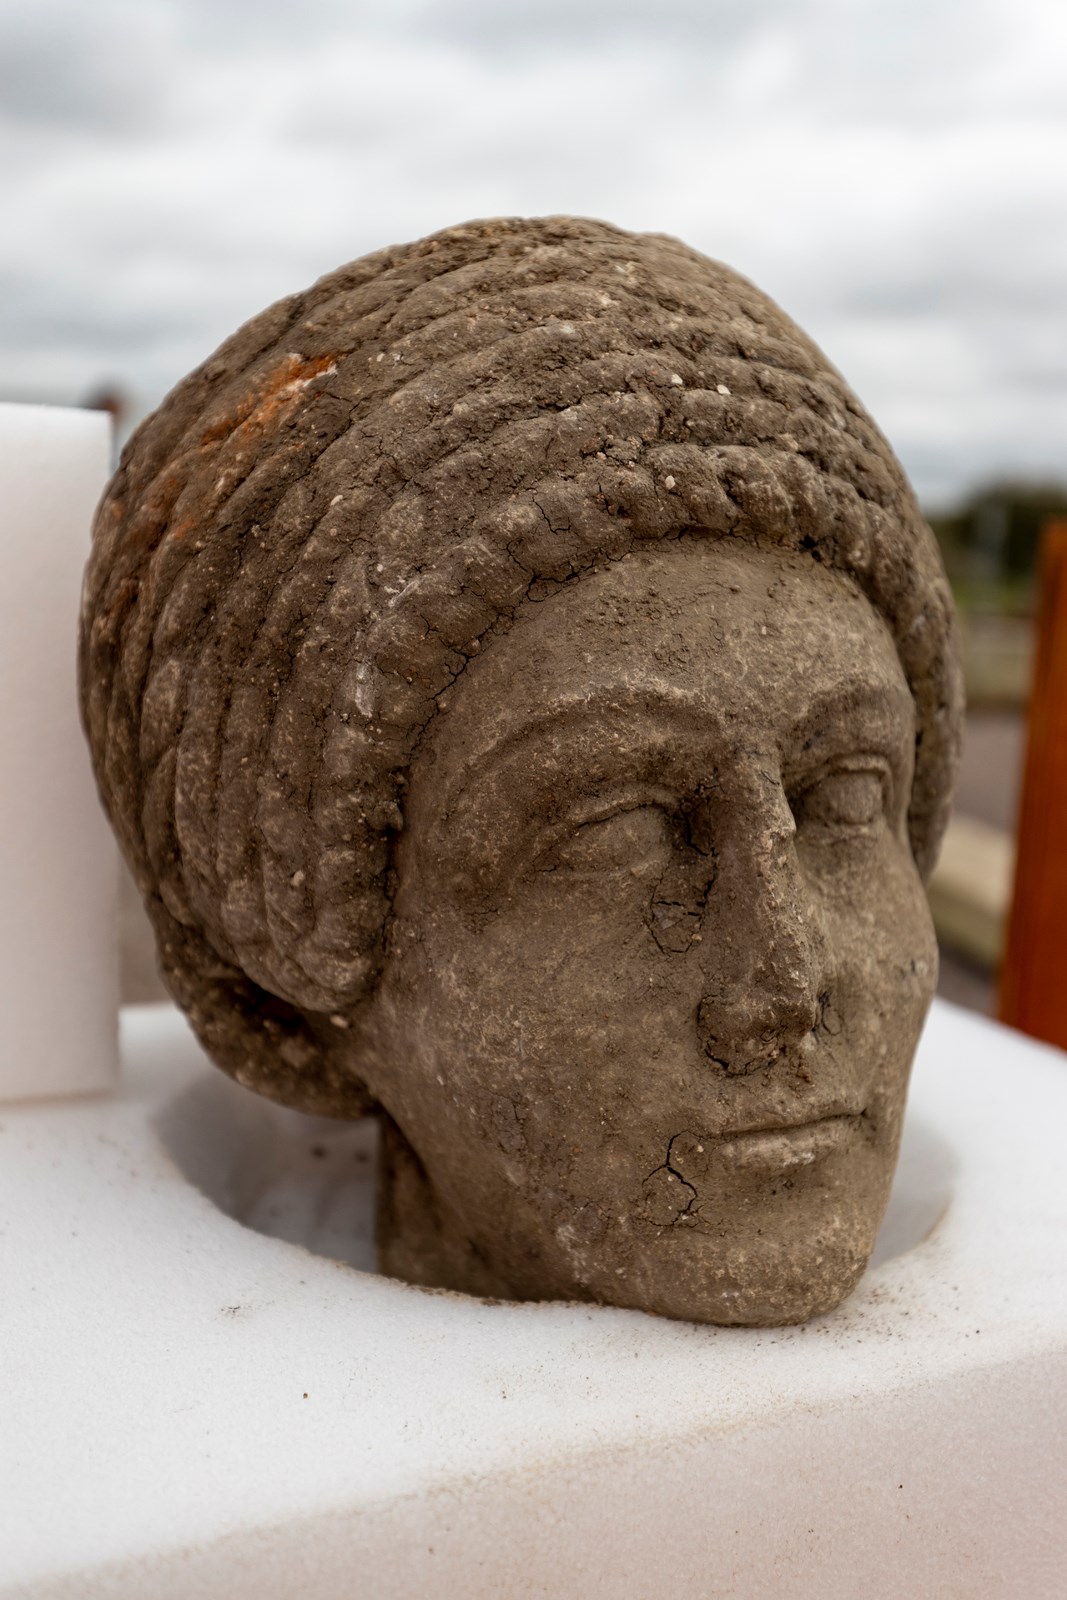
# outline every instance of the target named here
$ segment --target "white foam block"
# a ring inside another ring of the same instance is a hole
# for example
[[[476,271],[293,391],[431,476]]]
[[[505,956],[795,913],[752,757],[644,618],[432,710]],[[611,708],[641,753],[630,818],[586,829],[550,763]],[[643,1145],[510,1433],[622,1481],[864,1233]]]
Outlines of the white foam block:
[[[875,1265],[842,1309],[801,1329],[718,1330],[591,1306],[495,1304],[407,1287],[313,1253],[307,1245],[370,1262],[371,1140],[366,1131],[280,1113],[208,1069],[180,1018],[167,1006],[124,1012],[124,1092],[113,1100],[17,1108],[0,1118],[0,1463],[0,1594],[7,1600],[270,1600],[477,1596],[624,1597],[898,1600],[903,1596],[1062,1597],[1067,1560],[1067,1193],[1062,1152],[1067,1113],[1067,1057],[944,1005],[935,1006],[920,1051],[897,1185]]]
[[[105,1088],[114,1081],[117,1067],[118,962],[116,926],[117,852],[96,792],[76,705],[76,654],[81,578],[89,550],[91,519],[109,468],[110,420],[104,413],[51,407],[2,404],[0,408],[0,536],[3,552],[3,582],[0,586],[0,1011],[4,1035],[0,1065],[0,1100],[79,1093]]]

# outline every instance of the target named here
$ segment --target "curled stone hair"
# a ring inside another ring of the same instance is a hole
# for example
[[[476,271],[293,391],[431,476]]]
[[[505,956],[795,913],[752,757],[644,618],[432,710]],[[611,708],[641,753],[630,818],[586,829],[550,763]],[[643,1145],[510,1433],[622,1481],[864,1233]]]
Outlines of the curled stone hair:
[[[163,977],[213,1059],[240,1081],[298,1107],[356,1115],[367,1100],[328,1046],[372,993],[383,962],[391,895],[390,845],[402,825],[405,776],[441,695],[520,607],[651,540],[731,536],[801,552],[852,577],[889,626],[917,708],[918,746],[908,828],[919,871],[929,873],[944,829],[959,740],[961,696],[949,595],[936,546],[889,446],[821,351],[749,282],[669,236],[632,234],[600,222],[558,217],[477,221],[354,261],[255,317],[177,387],[132,438],[99,508],[84,586],[79,667],[81,702],[99,788],[154,925]]]

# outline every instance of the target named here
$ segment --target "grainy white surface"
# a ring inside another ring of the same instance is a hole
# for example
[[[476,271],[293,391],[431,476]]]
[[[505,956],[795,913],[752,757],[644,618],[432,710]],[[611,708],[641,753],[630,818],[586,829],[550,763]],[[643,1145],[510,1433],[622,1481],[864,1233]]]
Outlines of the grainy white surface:
[[[123,1013],[124,1085],[121,1097],[7,1109],[0,1117],[0,1596],[55,1600],[413,1597],[769,1596],[901,1600],[901,1596],[1062,1597],[1067,1560],[1067,1190],[1062,1153],[1067,1114],[1067,1057],[937,1003],[919,1057],[899,1181],[876,1265],[842,1310],[802,1329],[711,1330],[598,1307],[499,1305],[412,1289],[310,1252],[294,1238],[369,1265],[373,1142],[365,1129],[300,1120],[246,1094],[207,1067],[179,1017],[167,1006]]]
[[[92,781],[87,743],[79,726],[76,701],[76,648],[82,572],[89,552],[91,520],[109,469],[110,420],[105,413],[41,406],[0,404],[0,543],[4,574],[0,588],[0,1015],[3,1019],[3,1049],[0,1055],[0,1100],[73,1094],[106,1087],[114,1081],[117,1065],[118,968],[116,910],[119,858]]]

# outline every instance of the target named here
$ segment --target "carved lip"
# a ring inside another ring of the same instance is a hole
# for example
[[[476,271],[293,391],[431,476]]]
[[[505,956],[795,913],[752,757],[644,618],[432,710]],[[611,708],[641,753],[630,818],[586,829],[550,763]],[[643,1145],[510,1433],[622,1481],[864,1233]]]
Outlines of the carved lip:
[[[782,1171],[810,1166],[843,1149],[859,1134],[862,1114],[840,1112],[796,1124],[778,1125],[722,1135],[718,1142],[719,1154],[731,1168],[740,1171]]]

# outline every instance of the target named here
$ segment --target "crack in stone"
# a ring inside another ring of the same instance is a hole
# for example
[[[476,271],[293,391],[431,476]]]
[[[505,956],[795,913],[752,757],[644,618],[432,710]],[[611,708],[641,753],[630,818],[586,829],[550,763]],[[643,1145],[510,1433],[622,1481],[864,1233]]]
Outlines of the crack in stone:
[[[698,1198],[698,1192],[695,1186],[686,1179],[679,1169],[672,1164],[671,1155],[676,1141],[684,1135],[680,1133],[671,1137],[668,1143],[665,1161],[655,1168],[645,1179],[646,1183],[651,1182],[659,1172],[667,1171],[668,1179],[676,1180],[689,1190],[689,1198],[684,1207],[678,1211],[671,1221],[660,1226],[675,1227],[684,1217],[692,1215],[692,1208]]]

